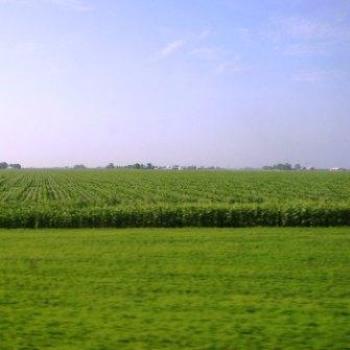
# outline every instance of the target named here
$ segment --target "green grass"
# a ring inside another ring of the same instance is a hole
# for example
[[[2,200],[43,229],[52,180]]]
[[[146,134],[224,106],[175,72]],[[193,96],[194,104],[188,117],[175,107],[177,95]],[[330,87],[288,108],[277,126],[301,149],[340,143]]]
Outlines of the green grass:
[[[350,225],[350,172],[298,172],[228,171],[177,171],[87,170],[83,171],[42,170],[38,171],[0,171],[0,228],[66,228],[99,227],[224,227],[264,226],[343,226]]]
[[[350,349],[350,228],[318,229],[247,228],[243,229],[175,229],[75,230],[0,230],[0,350],[84,349],[91,350],[180,349],[215,350],[258,349],[292,349],[309,350]]]

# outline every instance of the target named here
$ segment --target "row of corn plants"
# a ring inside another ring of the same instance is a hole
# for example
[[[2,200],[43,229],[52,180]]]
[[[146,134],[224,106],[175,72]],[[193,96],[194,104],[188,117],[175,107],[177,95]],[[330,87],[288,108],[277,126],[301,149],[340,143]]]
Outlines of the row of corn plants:
[[[118,209],[114,208],[49,209],[9,209],[0,211],[0,228],[42,228],[117,227],[236,227],[261,226],[340,226],[350,225],[350,207],[335,207],[331,208],[321,207],[286,207],[282,208],[272,207],[252,207],[247,206],[234,208],[212,207],[172,207],[122,208]]]
[[[199,226],[228,227],[261,225],[280,226],[324,226],[349,224],[350,192],[350,172],[339,173],[321,172],[260,172],[226,171],[159,171],[93,170],[79,171],[42,170],[38,171],[0,171],[0,227],[138,227],[143,226],[166,227]]]

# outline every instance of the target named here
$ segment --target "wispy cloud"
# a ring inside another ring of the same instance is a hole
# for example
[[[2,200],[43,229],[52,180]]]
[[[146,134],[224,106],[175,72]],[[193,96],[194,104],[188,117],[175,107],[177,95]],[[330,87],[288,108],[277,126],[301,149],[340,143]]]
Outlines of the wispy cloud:
[[[193,33],[187,37],[169,42],[156,53],[154,58],[149,61],[153,63],[162,61],[167,58],[174,56],[180,52],[181,52],[181,56],[179,58],[184,59],[189,63],[191,63],[214,74],[233,74],[242,73],[248,71],[247,66],[242,64],[240,58],[232,52],[214,44],[209,44],[207,39],[214,33],[209,29],[205,29],[198,33]]]
[[[11,4],[28,5],[49,4],[58,6],[63,8],[81,12],[90,11],[93,9],[92,5],[82,0],[0,0],[0,4]]]
[[[167,57],[172,55],[181,50],[185,45],[185,41],[181,39],[180,39],[170,42],[163,47],[160,52],[160,55],[163,57]]]
[[[350,46],[350,26],[346,21],[324,20],[299,16],[297,17],[289,17],[274,19],[270,20],[262,31],[262,38],[276,44],[276,48],[286,55],[320,55],[331,54],[335,48],[340,47]]]
[[[229,51],[217,46],[210,46],[206,47],[196,47],[192,49],[189,53],[190,55],[200,61],[203,61],[210,65],[215,73],[219,74],[228,73],[234,74],[246,72],[249,70],[247,65],[243,64],[240,57],[237,55],[231,54],[233,53]]]
[[[345,21],[337,21],[331,18],[325,19],[310,18],[303,16],[296,16],[292,17],[285,17],[275,18],[270,20],[266,29],[266,33],[269,39],[280,40],[286,39],[294,40],[313,41],[336,40],[343,40],[350,39],[350,29],[349,24]]]
[[[322,43],[295,43],[287,45],[282,49],[283,54],[290,56],[299,56],[322,55],[326,55],[330,53],[331,51],[331,45],[325,42],[320,42]]]
[[[90,11],[93,9],[92,5],[80,0],[45,0],[43,1],[47,2],[60,6],[67,8],[73,9],[73,10],[85,12],[86,11]]]
[[[201,43],[207,39],[212,33],[211,29],[203,29],[202,31],[195,33],[184,39],[185,38],[180,38],[169,42],[162,47],[159,51],[157,55],[161,57],[161,58],[165,58],[170,56],[182,50],[187,46],[186,54],[197,55],[207,54],[212,49],[206,48],[193,48],[194,45]]]
[[[35,42],[18,42],[20,43],[16,43],[13,47],[14,52],[17,54],[22,55],[30,55],[37,54],[42,48],[42,46]]]
[[[196,34],[197,39],[202,40],[206,39],[212,34],[212,30],[210,29],[206,29],[202,30],[197,36]]]
[[[219,59],[221,55],[221,53],[219,49],[215,47],[195,47],[190,51],[190,55],[202,60],[211,61],[213,61]]]
[[[276,37],[282,38],[287,37],[294,39],[310,40],[321,39],[328,39],[334,37],[338,35],[338,31],[332,24],[306,18],[302,17],[289,17],[277,19],[271,22],[272,29],[275,30],[273,34]]]
[[[236,59],[232,61],[223,62],[217,65],[216,70],[217,73],[220,74],[234,74],[243,73],[248,71],[248,67],[244,65],[237,59]]]
[[[310,70],[308,71],[302,71],[298,72],[292,76],[292,80],[299,82],[316,83],[324,81],[337,80],[341,79],[344,74],[345,73],[335,70]]]
[[[0,53],[1,55],[12,54],[22,56],[31,56],[36,55],[40,52],[41,52],[43,48],[44,47],[37,42],[31,41],[18,41],[16,42],[2,42],[0,45]]]

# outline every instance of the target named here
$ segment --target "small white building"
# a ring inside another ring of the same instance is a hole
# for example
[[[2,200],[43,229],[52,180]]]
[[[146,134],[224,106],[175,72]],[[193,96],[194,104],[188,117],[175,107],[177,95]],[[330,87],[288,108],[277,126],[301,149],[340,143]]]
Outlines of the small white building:
[[[344,171],[347,169],[337,167],[333,167],[333,168],[328,169],[331,171]]]

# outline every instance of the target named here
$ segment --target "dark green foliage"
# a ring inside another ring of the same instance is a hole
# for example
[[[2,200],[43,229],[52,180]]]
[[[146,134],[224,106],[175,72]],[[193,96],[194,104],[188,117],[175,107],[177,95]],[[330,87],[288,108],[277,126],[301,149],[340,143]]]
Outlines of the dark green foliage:
[[[0,162],[0,170],[3,169],[7,169],[9,165],[7,164],[9,163],[4,162]]]

